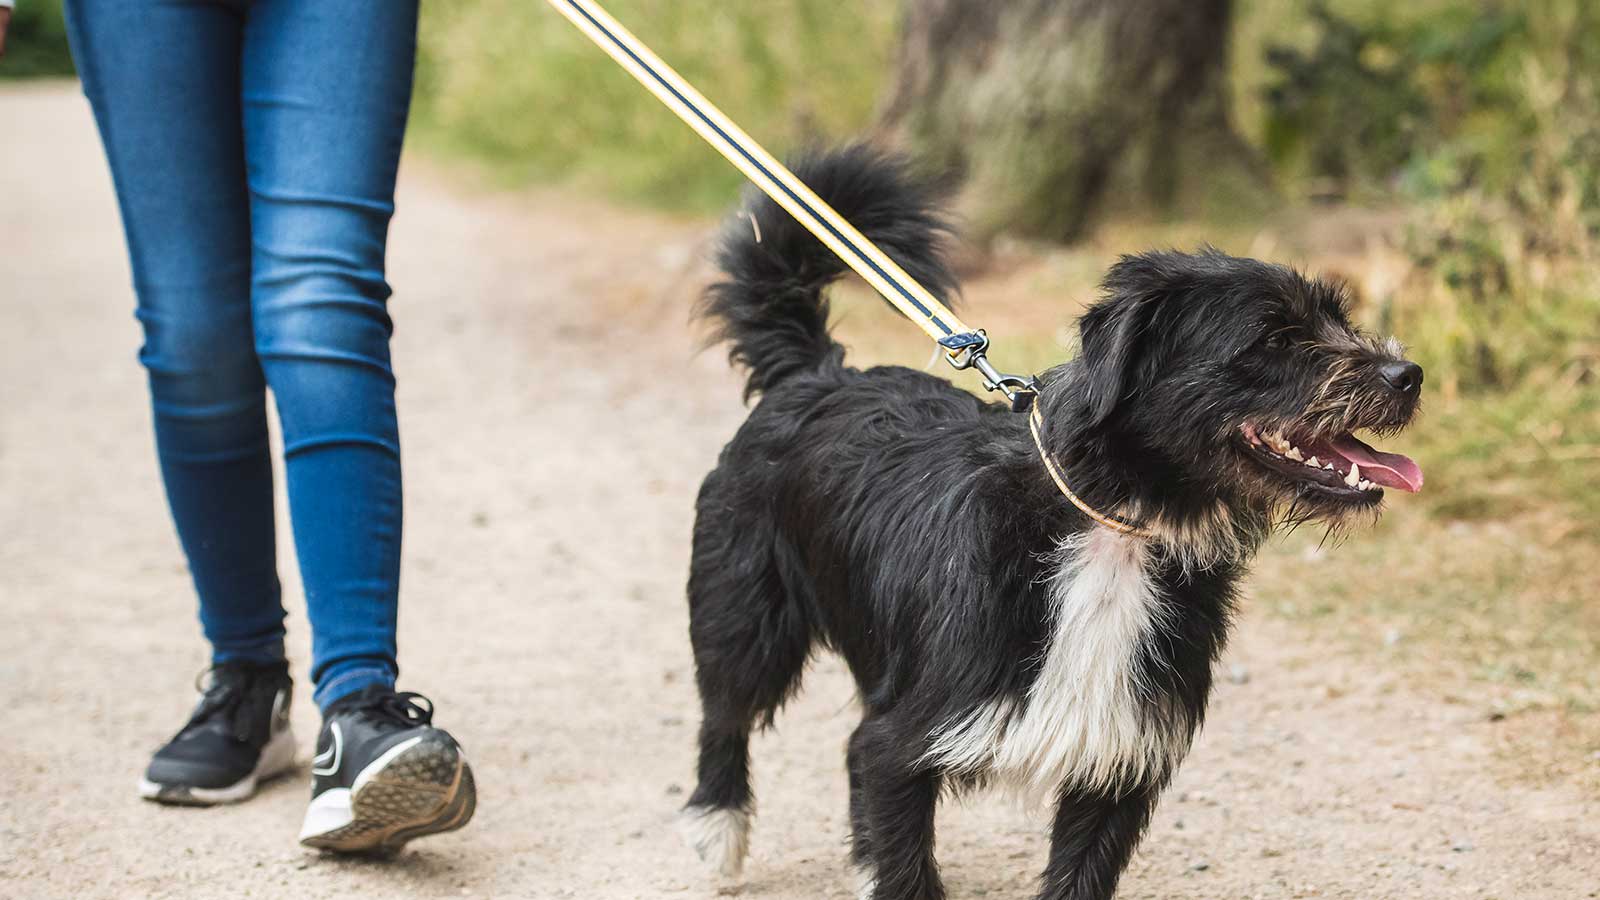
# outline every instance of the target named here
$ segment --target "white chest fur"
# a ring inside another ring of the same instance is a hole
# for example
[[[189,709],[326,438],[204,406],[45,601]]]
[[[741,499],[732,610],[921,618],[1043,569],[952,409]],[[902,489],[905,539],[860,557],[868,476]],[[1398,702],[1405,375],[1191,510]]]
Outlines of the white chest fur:
[[[1042,668],[1025,699],[995,701],[939,730],[926,757],[959,772],[994,775],[1033,798],[1046,799],[1064,785],[1103,791],[1169,771],[1188,750],[1188,734],[1161,724],[1168,719],[1143,714],[1146,686],[1140,683],[1139,653],[1159,628],[1163,609],[1152,574],[1152,552],[1147,541],[1098,528],[1062,543],[1049,587],[1055,619]]]

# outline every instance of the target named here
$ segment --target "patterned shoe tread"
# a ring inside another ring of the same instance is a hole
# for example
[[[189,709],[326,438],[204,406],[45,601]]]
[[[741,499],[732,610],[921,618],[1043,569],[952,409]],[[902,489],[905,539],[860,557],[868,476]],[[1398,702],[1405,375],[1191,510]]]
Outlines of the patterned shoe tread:
[[[469,765],[463,765],[461,785],[449,807],[433,821],[426,824],[400,830],[388,839],[387,843],[397,848],[413,838],[431,834],[438,834],[458,830],[469,823],[475,811],[476,801],[475,781]]]
[[[453,830],[467,824],[475,807],[475,785],[471,771],[453,741],[447,735],[429,735],[397,756],[351,794],[352,821],[347,825],[303,841],[306,845],[349,852],[373,851],[390,852],[399,850],[406,842],[417,837]]]

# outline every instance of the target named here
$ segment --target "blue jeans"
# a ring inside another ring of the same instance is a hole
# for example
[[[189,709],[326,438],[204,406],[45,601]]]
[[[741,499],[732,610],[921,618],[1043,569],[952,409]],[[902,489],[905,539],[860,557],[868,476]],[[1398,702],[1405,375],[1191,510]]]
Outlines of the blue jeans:
[[[385,247],[413,77],[417,0],[67,0],[68,25],[75,59],[100,130],[121,208],[144,339],[139,359],[148,371],[158,457],[172,515],[199,595],[199,617],[216,662],[282,660],[284,619],[275,556],[273,488],[264,392],[272,390],[281,424],[293,533],[312,626],[315,699],[321,707],[366,685],[394,683],[401,506],[400,452],[389,349]]]

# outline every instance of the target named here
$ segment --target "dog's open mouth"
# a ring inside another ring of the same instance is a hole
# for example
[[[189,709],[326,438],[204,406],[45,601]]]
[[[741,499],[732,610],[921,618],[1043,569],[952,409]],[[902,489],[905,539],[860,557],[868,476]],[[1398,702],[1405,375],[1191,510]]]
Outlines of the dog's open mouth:
[[[1381,495],[1383,487],[1392,487],[1414,493],[1423,486],[1423,474],[1418,464],[1406,456],[1377,450],[1346,432],[1331,439],[1287,434],[1282,432],[1260,433],[1254,425],[1246,424],[1240,427],[1244,444],[1259,463],[1292,480],[1316,485],[1333,493]]]

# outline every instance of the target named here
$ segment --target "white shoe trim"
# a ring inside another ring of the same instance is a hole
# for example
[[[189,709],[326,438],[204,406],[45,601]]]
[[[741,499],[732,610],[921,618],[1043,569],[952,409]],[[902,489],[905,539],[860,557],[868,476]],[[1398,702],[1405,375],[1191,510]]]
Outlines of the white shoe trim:
[[[350,788],[331,788],[311,800],[306,813],[299,836],[300,841],[332,832],[348,825],[353,821]]]
[[[354,819],[351,801],[353,793],[377,775],[398,756],[417,745],[425,735],[419,735],[396,744],[366,766],[357,775],[350,788],[331,788],[313,798],[308,807],[299,837],[301,841],[329,833],[350,824]]]
[[[332,738],[332,744],[328,751],[316,755],[313,760],[313,775],[331,775],[337,773],[342,761],[342,729],[336,721],[329,725]]]

